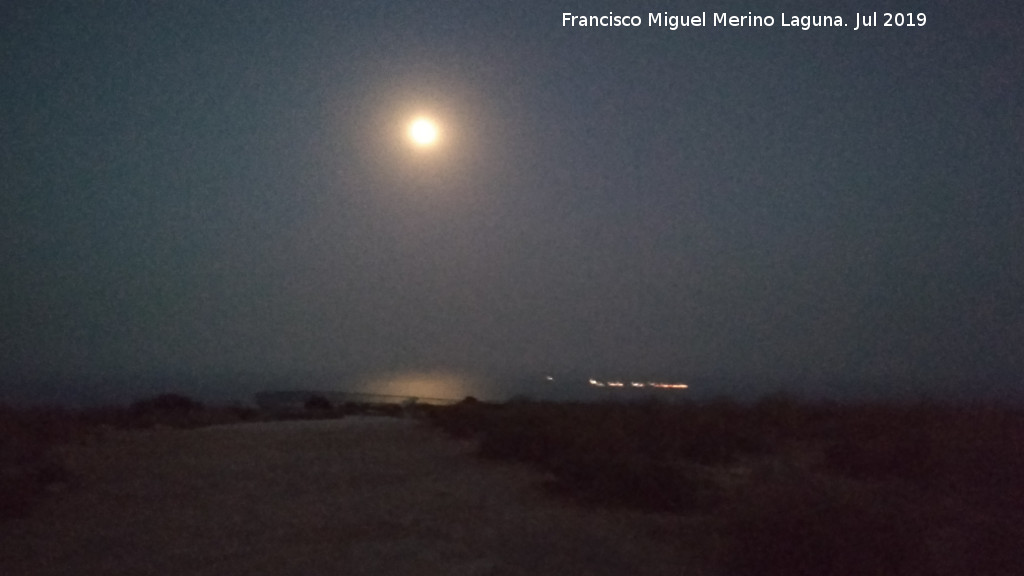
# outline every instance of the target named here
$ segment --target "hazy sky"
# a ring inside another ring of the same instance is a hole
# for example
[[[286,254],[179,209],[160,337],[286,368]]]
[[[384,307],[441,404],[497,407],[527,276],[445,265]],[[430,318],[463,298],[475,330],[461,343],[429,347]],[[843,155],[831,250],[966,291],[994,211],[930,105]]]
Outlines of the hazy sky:
[[[885,3],[761,1],[758,14],[776,18],[771,28],[659,28],[646,26],[647,12],[747,14],[749,4],[730,2],[328,2],[304,1],[45,2],[14,0],[0,6],[0,372],[9,375],[324,371],[387,368],[441,368],[772,377],[777,379],[996,378],[1020,383],[1024,368],[1024,13],[1018,2],[911,2],[895,7],[928,15],[925,27],[853,29],[855,13],[886,9]],[[562,27],[562,12],[642,15],[642,28]],[[439,120],[443,139],[431,150],[414,150],[405,139],[404,126],[419,112]],[[782,28],[781,13],[843,15],[847,28]]]

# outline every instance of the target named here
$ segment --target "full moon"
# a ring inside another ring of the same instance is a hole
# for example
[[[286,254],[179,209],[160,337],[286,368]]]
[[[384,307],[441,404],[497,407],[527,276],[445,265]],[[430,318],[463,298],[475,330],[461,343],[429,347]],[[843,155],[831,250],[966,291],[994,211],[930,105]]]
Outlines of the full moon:
[[[422,147],[428,147],[433,145],[438,141],[439,131],[437,125],[429,119],[425,118],[417,118],[409,125],[408,134],[413,143]]]

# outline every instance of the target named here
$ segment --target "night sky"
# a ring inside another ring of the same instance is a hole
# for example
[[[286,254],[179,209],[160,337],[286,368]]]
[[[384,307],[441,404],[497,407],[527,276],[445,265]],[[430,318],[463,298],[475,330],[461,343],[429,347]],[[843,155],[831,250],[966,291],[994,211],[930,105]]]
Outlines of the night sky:
[[[775,17],[774,27],[649,28],[647,12],[748,14],[749,2],[351,2],[303,1],[45,2],[14,0],[0,6],[0,373],[10,387],[28,379],[70,375],[323,373],[384,370],[456,370],[679,378],[703,376],[855,387],[859,381],[955,383],[1021,391],[1024,372],[1024,11],[1017,2],[760,2],[755,13]],[[853,28],[855,13],[896,9],[928,15],[925,27]],[[564,13],[641,15],[642,28],[561,26]],[[411,147],[404,130],[417,113],[439,123],[442,139],[429,150]],[[781,13],[843,15],[846,28],[781,27]]]

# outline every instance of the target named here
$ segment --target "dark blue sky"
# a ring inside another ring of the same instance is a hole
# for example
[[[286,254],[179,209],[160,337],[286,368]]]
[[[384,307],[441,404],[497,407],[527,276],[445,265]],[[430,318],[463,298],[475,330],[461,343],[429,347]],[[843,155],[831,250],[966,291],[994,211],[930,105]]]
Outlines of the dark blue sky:
[[[776,17],[774,28],[563,28],[560,14],[747,12],[750,5],[733,2],[93,2],[16,2],[0,7],[0,252],[0,372],[14,378],[63,374],[198,373],[275,373],[438,368],[752,377],[779,380],[996,380],[1019,387],[1024,369],[1024,10],[1015,2],[913,2],[897,6],[847,2],[761,2],[759,13]],[[429,153],[408,149],[401,130],[413,113],[426,111],[442,121],[444,141]],[[925,27],[852,30],[854,13],[893,8],[928,14]],[[841,14],[852,26],[806,30],[779,27],[780,13]]]

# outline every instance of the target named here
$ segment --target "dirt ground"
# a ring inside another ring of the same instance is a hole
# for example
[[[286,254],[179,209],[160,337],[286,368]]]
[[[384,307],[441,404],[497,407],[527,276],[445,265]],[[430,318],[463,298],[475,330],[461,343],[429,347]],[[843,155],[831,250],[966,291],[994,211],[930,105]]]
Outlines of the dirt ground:
[[[689,519],[625,511],[588,509],[554,496],[543,488],[544,476],[521,466],[479,460],[471,455],[472,445],[448,438],[419,421],[351,416],[341,420],[241,424],[200,429],[114,432],[84,445],[65,447],[63,455],[76,477],[74,484],[48,497],[30,518],[0,523],[0,575],[84,575],[371,575],[604,575],[709,574],[684,545],[697,528]]]

